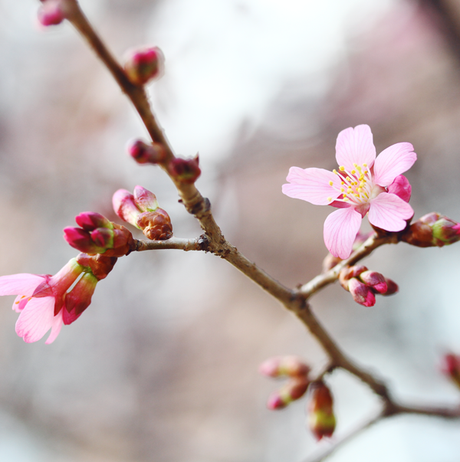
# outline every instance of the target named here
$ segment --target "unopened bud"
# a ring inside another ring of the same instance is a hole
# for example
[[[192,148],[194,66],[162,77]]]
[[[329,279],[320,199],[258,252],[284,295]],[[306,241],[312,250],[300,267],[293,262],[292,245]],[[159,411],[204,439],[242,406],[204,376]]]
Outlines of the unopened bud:
[[[380,294],[385,294],[388,289],[386,278],[381,274],[377,272],[368,270],[363,272],[359,275],[359,279],[365,284]]]
[[[456,386],[460,388],[460,356],[452,353],[444,355],[441,367],[442,372],[454,382]]]
[[[402,235],[402,240],[412,245],[420,247],[429,247],[436,246],[440,247],[452,244],[460,240],[460,224],[447,217],[443,216],[436,212],[432,212],[422,217],[411,225],[409,229]]]
[[[135,186],[134,195],[128,191],[123,189],[116,191],[113,197],[113,206],[115,211],[119,217],[141,230],[148,239],[153,240],[166,240],[172,237],[173,233],[171,219],[166,211],[158,207],[158,203],[154,194],[140,186]]]
[[[323,381],[315,381],[310,384],[307,397],[308,401],[307,407],[308,417],[308,424],[310,429],[317,440],[321,440],[324,437],[331,437],[335,429],[336,421],[333,409],[333,399],[330,391]]]
[[[68,227],[64,229],[64,238],[71,246],[87,254],[100,254],[104,253],[107,256],[113,256],[118,257],[129,254],[134,246],[134,240],[130,232],[122,226],[113,223],[103,216],[99,214],[91,212],[84,212],[76,217],[76,222],[83,227],[79,228]]]
[[[290,355],[291,356],[275,356],[264,361],[259,367],[259,372],[265,376],[274,377],[281,377],[285,376],[292,377],[307,377],[310,371],[310,367],[299,357]]]
[[[160,144],[156,143],[152,144],[148,144],[140,140],[135,140],[128,145],[128,152],[137,163],[142,164],[156,164],[160,163],[165,160],[166,152],[164,146]]]
[[[201,173],[199,165],[199,156],[197,155],[196,157],[189,159],[175,158],[170,161],[168,165],[168,171],[172,178],[184,183],[193,183],[197,180]]]
[[[37,17],[40,24],[46,27],[48,26],[57,25],[63,22],[65,15],[63,9],[61,0],[45,0],[39,8],[37,13]]]
[[[150,47],[148,48],[143,48],[129,51],[124,65],[125,72],[129,80],[136,85],[143,85],[155,78],[158,78],[162,74],[164,66],[164,56],[161,50],[157,47]]]
[[[392,280],[388,278],[385,278],[387,286],[387,288],[386,292],[381,294],[382,295],[389,296],[387,295],[392,295],[398,292],[399,288],[397,284]]]
[[[92,296],[95,290],[98,280],[91,272],[87,272],[81,277],[70,292],[66,293],[64,306],[66,306],[62,313],[64,324],[68,325],[75,321],[91,303]]]
[[[155,194],[139,185],[134,188],[133,197],[134,195],[134,201],[139,210],[143,212],[153,212],[159,207]]]
[[[375,305],[375,297],[374,293],[371,288],[355,278],[351,278],[348,283],[348,289],[352,296],[355,301],[363,306],[370,307]]]
[[[134,200],[134,195],[128,191],[124,189],[119,189],[113,194],[112,201],[113,208],[116,214],[123,220],[134,226],[138,227],[136,223],[137,218],[141,212],[138,208]]]
[[[285,383],[280,389],[272,393],[269,398],[267,402],[267,408],[271,410],[276,410],[285,408],[289,404],[294,401],[302,397],[306,392],[308,388],[310,381],[305,377],[299,377],[295,378],[292,378]]]

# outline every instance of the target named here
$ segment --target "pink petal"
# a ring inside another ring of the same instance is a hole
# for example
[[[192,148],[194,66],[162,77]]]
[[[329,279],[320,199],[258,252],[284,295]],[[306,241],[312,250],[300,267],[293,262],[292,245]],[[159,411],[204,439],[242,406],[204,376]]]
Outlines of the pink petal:
[[[51,332],[48,338],[45,343],[46,344],[51,344],[57,337],[63,325],[63,310],[62,310],[54,317],[51,328]]]
[[[387,192],[391,193],[396,195],[402,199],[406,202],[409,202],[411,195],[411,186],[407,178],[403,175],[398,175],[395,179],[388,187]]]
[[[10,275],[0,277],[0,296],[7,295],[26,295],[24,296],[32,295],[36,287],[46,279],[42,276],[33,274],[23,273],[18,274]]]
[[[351,127],[344,130],[339,133],[336,144],[336,159],[339,166],[344,166],[348,171],[352,170],[355,164],[362,166],[365,163],[369,168],[373,165],[376,155],[376,150],[373,141],[373,136],[370,127],[367,125],[357,125],[354,129]]]
[[[340,188],[341,182],[339,176],[325,169],[313,168],[302,169],[298,167],[291,167],[286,180],[292,184],[284,184],[282,187],[282,192],[289,197],[301,199],[309,202],[315,205],[328,205],[342,193],[329,184],[332,181],[336,188]]]
[[[32,298],[28,303],[21,313],[16,323],[16,333],[23,338],[25,342],[30,343],[40,340],[45,334],[54,324],[54,297],[42,297],[40,298]]]
[[[394,194],[386,193],[382,193],[370,202],[370,208],[368,213],[368,217],[371,224],[386,231],[395,232],[403,230],[407,225],[406,220],[410,219],[413,216],[414,212],[411,206],[402,199]]]
[[[417,158],[416,154],[413,150],[412,144],[405,142],[392,145],[380,153],[375,161],[374,168],[374,182],[381,186],[387,186],[394,182],[396,177],[410,169],[415,162]]]
[[[355,211],[353,207],[347,207],[335,211],[328,216],[324,224],[324,238],[325,244],[331,254],[342,259],[348,258],[352,251],[353,244],[360,227],[362,219],[361,214]]]

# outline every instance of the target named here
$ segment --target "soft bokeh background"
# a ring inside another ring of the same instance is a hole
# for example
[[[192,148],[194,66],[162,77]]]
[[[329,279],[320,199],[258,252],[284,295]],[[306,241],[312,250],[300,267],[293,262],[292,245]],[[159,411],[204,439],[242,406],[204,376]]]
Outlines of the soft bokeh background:
[[[280,193],[289,166],[334,168],[334,143],[339,130],[365,122],[372,126],[378,151],[398,141],[413,142],[419,160],[409,174],[416,217],[435,210],[459,220],[460,71],[458,49],[445,40],[442,21],[414,1],[390,0],[193,0],[82,0],[82,6],[119,58],[130,47],[146,43],[161,46],[166,56],[166,74],[149,89],[156,112],[176,152],[187,157],[200,153],[203,174],[197,185],[210,202],[226,236],[245,254],[290,287],[316,276],[326,253],[322,239],[322,223],[330,210],[287,198]],[[317,445],[305,427],[304,401],[281,412],[270,412],[264,407],[268,394],[279,384],[257,375],[258,364],[273,354],[300,354],[318,371],[325,363],[325,355],[299,322],[228,264],[210,255],[160,250],[121,258],[111,275],[99,284],[91,306],[75,324],[64,328],[54,345],[26,344],[14,333],[13,296],[0,299],[0,460],[20,462],[300,462],[330,444],[326,441]],[[76,253],[62,240],[62,231],[80,211],[93,210],[114,217],[110,209],[112,192],[140,184],[154,191],[172,217],[177,237],[195,237],[201,231],[185,212],[170,181],[158,169],[135,165],[124,152],[127,139],[146,135],[136,115],[110,77],[68,24],[43,31],[35,25],[36,0],[0,0],[0,176],[1,246],[0,273],[55,273]],[[314,310],[347,353],[386,379],[397,398],[429,404],[455,404],[460,395],[438,372],[439,358],[446,350],[460,351],[460,314],[458,296],[460,248],[416,249],[403,244],[380,249],[365,264],[400,283],[399,295],[380,299],[371,310],[357,305],[337,284],[312,298]],[[421,417],[399,417],[380,423],[346,445],[329,460],[337,462],[457,462],[460,449],[460,423]],[[378,408],[376,399],[352,377],[338,371],[328,380],[336,400],[339,436]],[[451,18],[460,16],[459,2],[443,0],[451,7]]]

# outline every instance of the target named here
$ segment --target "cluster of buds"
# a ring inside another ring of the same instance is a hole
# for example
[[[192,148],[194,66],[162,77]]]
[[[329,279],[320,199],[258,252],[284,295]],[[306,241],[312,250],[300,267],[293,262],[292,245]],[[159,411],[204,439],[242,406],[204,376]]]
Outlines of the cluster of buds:
[[[356,302],[367,307],[374,306],[376,294],[385,295],[392,295],[398,291],[398,287],[396,283],[390,279],[385,277],[381,274],[374,271],[370,271],[367,267],[361,265],[343,268],[339,276],[339,280],[343,288],[350,292]]]
[[[432,212],[422,217],[413,223],[410,227],[402,236],[402,240],[412,245],[420,247],[431,247],[435,246],[440,247],[452,244],[460,240],[460,224],[450,219],[435,212]]]
[[[329,389],[322,380],[318,380],[311,383],[308,390],[307,401],[308,425],[311,431],[317,440],[320,440],[324,437],[331,437],[335,429],[336,423],[336,419],[333,410],[333,400],[332,395]]]
[[[58,25],[58,24],[62,23],[65,18],[65,13],[63,3],[61,0],[40,0],[42,3],[38,10],[37,17],[40,24],[44,26]]]
[[[267,402],[268,409],[275,410],[284,408],[292,402],[302,397],[306,392],[310,382],[309,377],[310,368],[299,358],[295,356],[277,356],[264,361],[259,368],[259,372],[264,375],[275,378],[288,378],[287,382],[279,389],[271,394]]]
[[[141,230],[148,239],[153,240],[167,240],[173,236],[171,220],[169,216],[165,210],[159,208],[156,196],[151,192],[140,186],[135,186],[133,195],[128,190],[121,189],[115,192],[112,200],[114,210],[120,218]]]
[[[452,353],[447,353],[449,354],[444,355],[441,367],[442,372],[454,382],[456,386],[460,388],[460,355],[456,355]]]
[[[168,172],[173,179],[182,183],[186,183],[191,184],[195,182],[201,174],[201,170],[199,166],[199,158],[198,154],[193,158],[188,159],[178,158],[173,158],[169,163],[167,167]]]
[[[94,212],[82,212],[75,219],[80,228],[72,227],[68,227],[64,229],[64,238],[71,246],[87,254],[103,254],[107,257],[118,257],[129,254],[134,249],[134,240],[130,231],[123,226],[117,224],[112,222],[102,215]]]
[[[159,143],[148,144],[141,140],[134,140],[128,144],[128,153],[137,163],[142,164],[156,164],[160,163],[164,161],[166,156],[165,148]]]
[[[127,76],[131,83],[141,86],[152,80],[161,76],[164,68],[164,56],[161,50],[157,47],[147,47],[128,51],[125,59],[124,68]]]

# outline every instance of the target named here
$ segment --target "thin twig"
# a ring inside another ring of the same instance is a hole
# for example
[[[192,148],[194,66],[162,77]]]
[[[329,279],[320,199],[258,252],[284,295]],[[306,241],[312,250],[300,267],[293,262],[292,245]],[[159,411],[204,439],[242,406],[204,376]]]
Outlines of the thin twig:
[[[136,247],[135,247],[134,251],[141,251],[163,249],[175,249],[187,251],[195,251],[204,250],[203,246],[204,246],[203,238],[201,237],[197,239],[189,239],[173,237],[167,240],[158,240],[154,241],[148,240],[135,240]]]
[[[392,234],[387,234],[382,236],[375,233],[366,240],[349,258],[342,261],[330,270],[317,276],[300,288],[298,292],[308,299],[312,295],[322,288],[336,281],[339,275],[341,270],[347,266],[353,265],[373,252],[377,248],[385,244],[394,243],[398,243],[398,238],[396,233]]]
[[[340,437],[333,437],[330,441],[326,441],[332,444],[327,448],[317,452],[303,461],[304,462],[321,462],[327,458],[334,453],[334,452],[360,433],[376,423],[380,420],[385,417],[384,412],[380,411],[379,413],[366,420],[347,432],[347,433]]]

